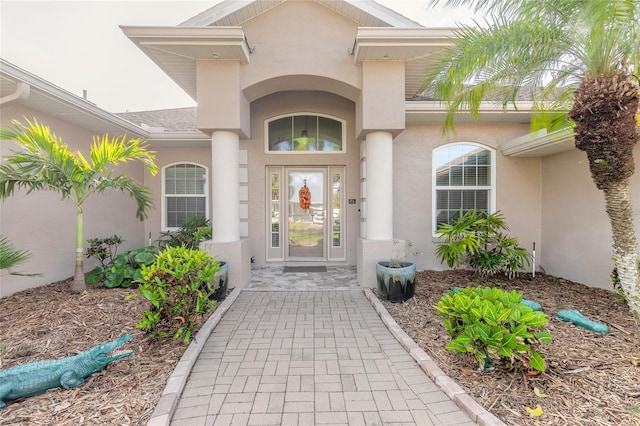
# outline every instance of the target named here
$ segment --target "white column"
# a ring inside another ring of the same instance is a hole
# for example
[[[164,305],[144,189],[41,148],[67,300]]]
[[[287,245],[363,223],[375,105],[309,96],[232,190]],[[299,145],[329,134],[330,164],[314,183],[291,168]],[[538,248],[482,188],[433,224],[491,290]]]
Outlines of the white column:
[[[213,234],[212,241],[217,242],[228,242],[240,240],[239,187],[239,135],[233,132],[225,131],[214,131],[212,135],[212,222]]]
[[[367,240],[393,240],[393,137],[390,132],[378,131],[368,133],[365,140],[366,146],[366,216]]]

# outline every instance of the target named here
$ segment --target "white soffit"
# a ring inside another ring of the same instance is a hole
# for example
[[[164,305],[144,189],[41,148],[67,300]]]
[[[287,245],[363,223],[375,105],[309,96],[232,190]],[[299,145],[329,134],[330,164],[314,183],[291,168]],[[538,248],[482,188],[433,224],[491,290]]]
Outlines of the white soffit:
[[[539,157],[558,153],[568,151],[575,148],[573,128],[567,128],[547,133],[546,128],[514,139],[501,144],[499,147],[503,155],[511,157]]]
[[[451,46],[455,30],[451,28],[359,28],[354,45],[353,53],[355,63],[360,63],[364,61],[405,61],[405,98],[409,99],[422,92],[424,87],[425,71],[431,66],[436,59],[433,55],[443,49]]]
[[[228,0],[212,7],[180,24],[180,26],[189,26],[193,27],[204,26],[239,26],[261,14],[285,2],[286,0]],[[317,3],[355,22],[360,26],[383,27],[391,26],[404,27],[417,27],[421,25],[402,15],[371,0],[313,0]]]
[[[249,63],[250,48],[247,43],[243,29],[239,27],[155,27],[121,26],[122,31],[133,42],[171,78],[194,99],[196,98],[196,60],[237,60],[244,64]]]
[[[516,107],[510,106],[506,108],[491,102],[482,102],[479,110],[480,114],[479,123],[502,123],[525,124],[530,123],[533,112],[533,104],[530,102],[517,102]],[[405,115],[406,123],[411,123],[420,124],[424,123],[431,124],[443,124],[446,114],[446,105],[438,101],[405,101]],[[467,112],[462,112],[455,117],[455,123],[475,123],[473,116]]]

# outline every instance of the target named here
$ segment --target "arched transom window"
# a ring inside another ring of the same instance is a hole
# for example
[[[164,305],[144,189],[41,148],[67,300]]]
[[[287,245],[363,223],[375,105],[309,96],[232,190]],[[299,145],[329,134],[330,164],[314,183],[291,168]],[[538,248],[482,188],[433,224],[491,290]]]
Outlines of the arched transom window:
[[[434,186],[433,191],[433,229],[434,235],[441,224],[454,222],[464,212],[475,209],[483,210],[492,213],[494,209],[495,199],[495,151],[480,145],[471,143],[454,143],[435,149],[433,157]]]
[[[345,153],[345,125],[343,120],[323,115],[305,114],[282,116],[266,121],[265,125],[266,143],[266,153],[308,153],[312,152],[335,153]]]

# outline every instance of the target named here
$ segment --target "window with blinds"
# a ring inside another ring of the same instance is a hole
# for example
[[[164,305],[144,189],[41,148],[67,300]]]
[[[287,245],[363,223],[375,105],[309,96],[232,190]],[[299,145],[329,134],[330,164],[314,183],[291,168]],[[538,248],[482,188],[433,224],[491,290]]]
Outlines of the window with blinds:
[[[164,227],[169,229],[174,228],[179,228],[188,218],[198,216],[207,218],[207,172],[205,168],[196,164],[186,163],[181,163],[165,167],[163,170],[164,176],[163,180],[164,184],[163,198],[164,202]]]
[[[441,224],[450,224],[466,211],[477,209],[491,213],[493,208],[492,203],[492,194],[494,190],[493,168],[495,152],[480,145],[468,143],[457,143],[437,148],[434,152],[434,233]]]

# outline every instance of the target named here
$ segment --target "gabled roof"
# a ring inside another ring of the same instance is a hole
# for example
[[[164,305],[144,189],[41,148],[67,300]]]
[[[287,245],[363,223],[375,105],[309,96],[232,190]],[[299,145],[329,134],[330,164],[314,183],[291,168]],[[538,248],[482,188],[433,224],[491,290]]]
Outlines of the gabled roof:
[[[381,5],[372,0],[312,0],[317,3],[355,22],[361,27],[421,27],[421,25],[396,12]],[[241,26],[246,22],[286,1],[287,0],[226,0],[189,19],[179,25],[184,27],[203,26]]]

